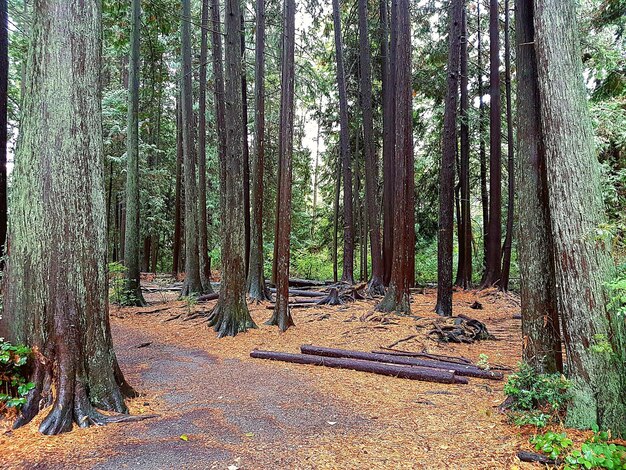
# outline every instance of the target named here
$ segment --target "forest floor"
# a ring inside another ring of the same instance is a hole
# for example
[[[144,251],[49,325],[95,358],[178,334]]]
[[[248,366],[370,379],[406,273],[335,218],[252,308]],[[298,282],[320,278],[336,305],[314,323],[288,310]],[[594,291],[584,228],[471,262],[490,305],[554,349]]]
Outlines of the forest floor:
[[[128,381],[143,395],[129,402],[133,414],[154,413],[159,416],[139,422],[84,429],[53,437],[41,436],[36,430],[42,416],[21,430],[9,431],[8,422],[0,423],[0,468],[21,469],[93,468],[98,469],[168,469],[173,468],[224,469],[376,469],[415,468],[504,469],[533,468],[514,457],[519,449],[529,449],[528,438],[534,430],[511,427],[496,408],[504,399],[503,382],[471,378],[469,385],[449,385],[421,382],[346,370],[252,359],[248,355],[254,348],[297,353],[301,343],[366,351],[390,345],[413,334],[417,336],[395,346],[399,349],[462,356],[478,362],[480,354],[486,354],[490,364],[515,367],[520,358],[521,340],[518,299],[495,291],[454,293],[454,311],[483,321],[496,339],[465,345],[440,344],[427,338],[428,324],[434,320],[435,291],[429,290],[412,295],[412,314],[420,318],[388,316],[385,322],[373,315],[361,322],[362,315],[372,312],[376,301],[369,300],[343,305],[292,310],[296,326],[281,334],[276,328],[262,325],[272,315],[265,305],[251,305],[251,313],[259,328],[232,338],[218,339],[202,320],[183,321],[193,311],[208,311],[216,302],[195,305],[175,300],[175,293],[155,293],[147,295],[151,305],[145,308],[111,308],[113,336],[119,361]],[[485,307],[481,311],[468,308],[476,299]]]

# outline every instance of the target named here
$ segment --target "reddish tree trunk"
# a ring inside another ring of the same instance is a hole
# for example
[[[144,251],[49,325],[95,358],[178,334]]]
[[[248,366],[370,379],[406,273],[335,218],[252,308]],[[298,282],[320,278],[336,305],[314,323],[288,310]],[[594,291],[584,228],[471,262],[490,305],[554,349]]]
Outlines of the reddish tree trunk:
[[[183,204],[182,185],[182,163],[183,159],[182,144],[182,130],[179,99],[177,99],[176,114],[177,132],[177,148],[176,171],[175,207],[174,224],[173,254],[172,275],[177,277],[180,271],[180,266],[182,238],[182,208]]]
[[[242,9],[241,20],[241,34],[242,74],[241,86],[242,94],[242,110],[243,132],[243,181],[244,227],[245,249],[244,257],[245,261],[245,271],[247,276],[249,269],[251,234],[250,201],[250,164],[248,134],[247,75],[245,47],[245,19],[244,12]]]

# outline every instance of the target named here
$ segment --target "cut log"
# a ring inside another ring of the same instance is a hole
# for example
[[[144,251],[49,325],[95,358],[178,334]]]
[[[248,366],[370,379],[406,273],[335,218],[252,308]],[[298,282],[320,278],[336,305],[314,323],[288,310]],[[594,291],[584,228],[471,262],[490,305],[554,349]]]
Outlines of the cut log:
[[[308,308],[317,306],[319,304],[315,301],[311,301],[313,302],[307,302],[289,303],[288,305],[290,309],[301,308]],[[270,310],[274,310],[275,308],[275,304],[271,304],[266,306],[266,309]]]
[[[449,363],[461,364],[466,365],[474,365],[470,360],[461,356],[458,357],[454,356],[448,356],[429,353],[419,352],[414,352],[390,349],[391,348],[380,347],[384,350],[380,351],[373,350],[372,353],[377,354],[384,354],[396,356],[415,357],[430,359],[437,361]]]
[[[301,352],[304,354],[340,358],[346,358],[410,366],[414,366],[444,370],[453,371],[458,375],[495,380],[500,380],[504,377],[502,373],[484,370],[475,366],[459,364],[408,357],[397,356],[339,349],[322,347],[310,345],[301,345]]]
[[[317,291],[309,290],[289,289],[289,295],[291,296],[310,297],[326,297],[327,295],[326,293]],[[273,288],[269,288],[270,292],[275,294],[277,289]]]
[[[327,285],[327,283],[323,281],[319,281],[302,279],[290,278],[289,281],[289,285],[295,287],[323,287]]]
[[[216,300],[219,298],[219,293],[210,293],[212,294],[207,294],[199,296],[197,299],[198,302],[205,302],[209,301]]]
[[[434,369],[415,367],[408,367],[397,365],[377,363],[376,362],[342,358],[336,358],[267,351],[255,350],[250,353],[250,357],[257,358],[281,361],[293,363],[323,366],[334,368],[347,369],[384,375],[415,380],[450,384],[457,383],[465,384],[468,383],[467,378],[455,376],[454,372]]]
[[[544,455],[532,452],[526,451],[519,451],[517,455],[518,459],[523,462],[540,463],[547,465],[555,465],[559,464],[559,460],[552,459]]]

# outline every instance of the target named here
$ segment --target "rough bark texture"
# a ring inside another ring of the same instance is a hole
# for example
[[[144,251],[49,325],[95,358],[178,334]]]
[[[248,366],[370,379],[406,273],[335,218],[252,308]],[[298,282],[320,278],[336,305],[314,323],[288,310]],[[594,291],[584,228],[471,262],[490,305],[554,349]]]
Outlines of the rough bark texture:
[[[279,161],[281,166],[279,186],[280,197],[279,220],[276,241],[278,246],[277,255],[276,290],[276,306],[272,317],[266,324],[277,325],[284,333],[289,327],[294,325],[289,308],[289,274],[290,252],[291,212],[293,140],[294,120],[294,101],[295,67],[294,55],[295,49],[295,0],[285,0],[283,15],[284,20],[282,46],[281,106],[280,111],[279,142]]]
[[[8,89],[8,69],[9,65],[8,52],[8,0],[0,0],[0,110],[0,271],[4,266],[4,262],[3,257],[5,253],[5,247],[7,231],[7,218],[8,214],[7,207],[7,149]]]
[[[35,3],[25,87],[26,91],[11,194],[10,251],[5,273],[3,318],[0,324],[0,335],[11,341],[31,345],[39,351],[31,378],[35,385],[16,425],[27,424],[39,411],[40,407],[53,403],[52,409],[40,425],[41,433],[54,434],[71,430],[73,422],[84,427],[113,420],[96,411],[95,407],[125,413],[124,394],[133,391],[124,381],[112,347],[108,316],[106,260],[106,235],[99,72],[101,56],[101,6],[99,1],[69,2],[62,0]]]
[[[546,178],[546,161],[541,123],[539,93],[537,79],[537,66],[534,47],[533,0],[516,0],[516,27],[518,86],[517,93],[518,125],[517,130],[518,152],[517,174],[519,203],[524,210],[519,213],[518,256],[521,281],[520,287],[524,361],[542,373],[562,371],[562,358],[556,287],[555,283],[554,250],[550,225],[550,216],[548,204],[548,190]]]
[[[610,253],[610,241],[598,234],[598,229],[605,220],[600,184],[600,170],[594,146],[594,137],[586,101],[576,15],[576,2],[572,0],[535,0],[535,48],[537,57],[541,113],[545,146],[550,215],[555,250],[556,282],[565,341],[568,375],[572,383],[573,399],[567,413],[567,425],[584,428],[597,425],[602,429],[610,429],[617,434],[626,435],[626,385],[624,371],[624,318],[607,312],[605,284],[613,275],[614,269]]]
[[[408,0],[399,0],[394,3],[396,11],[392,16],[392,36],[396,36],[395,76],[395,150],[394,154],[395,166],[394,217],[394,255],[390,285],[385,297],[377,307],[378,311],[410,313],[410,294],[409,289],[411,280],[410,265],[414,227],[407,225],[407,212],[413,212],[413,206],[409,205],[410,198],[409,193],[413,191],[413,185],[409,183],[408,173],[413,174],[412,105],[411,66],[411,38]]]
[[[213,292],[210,280],[211,279],[208,239],[207,189],[206,170],[206,93],[207,71],[208,43],[208,34],[209,0],[202,0],[201,25],[201,42],[200,57],[199,88],[198,133],[198,193],[199,227],[200,273],[202,287],[204,292],[208,293]]]
[[[343,216],[344,226],[343,249],[343,270],[341,280],[354,285],[354,243],[352,177],[349,134],[348,102],[347,97],[342,38],[340,9],[339,0],[333,0],[333,15],[336,61],[336,71],[339,99],[340,131],[340,150],[343,173]]]
[[[484,93],[483,78],[482,48],[483,50],[480,8],[482,0],[477,0],[476,4],[477,12],[477,63],[478,75],[477,79],[478,83],[479,103],[479,150],[480,172],[480,183],[481,203],[483,219],[483,277],[486,266],[487,254],[487,249],[489,234],[488,228],[489,226],[489,195],[487,185],[487,172],[486,151],[484,123],[485,121],[485,103],[483,97]]]
[[[225,53],[226,60],[225,103],[226,143],[224,157],[220,161],[220,188],[222,204],[220,208],[221,224],[221,250],[222,278],[219,293],[219,300],[211,315],[210,322],[220,337],[231,336],[256,326],[250,316],[246,302],[246,283],[244,255],[245,246],[243,194],[243,147],[241,77],[242,72],[240,27],[241,9],[240,0],[227,0],[225,7],[226,42]]]
[[[374,143],[373,126],[372,94],[371,58],[368,24],[368,15],[367,0],[359,0],[359,36],[360,58],[361,88],[361,102],[363,118],[363,139],[365,159],[365,190],[367,219],[371,248],[372,270],[372,276],[368,286],[370,294],[384,294],[383,281],[383,265],[381,247],[378,198],[378,165]],[[365,255],[362,259],[367,260]],[[367,261],[364,265],[366,270]]]
[[[244,11],[242,9],[240,30],[242,62],[242,76],[241,80],[242,102],[242,126],[243,138],[242,143],[243,147],[243,186],[244,220],[245,254],[244,252],[245,270],[247,275],[249,267],[251,236],[250,199],[250,174],[248,132],[247,78],[246,67],[245,40],[245,20]]]
[[[501,189],[501,109],[500,86],[500,72],[499,21],[498,0],[490,0],[490,21],[489,25],[490,39],[490,137],[489,180],[489,215],[485,273],[482,284],[483,288],[500,284],[501,278]]]
[[[248,294],[253,301],[264,301],[270,299],[265,283],[264,266],[263,239],[264,164],[265,156],[265,81],[264,77],[265,65],[265,0],[256,0],[256,34],[255,57],[255,142],[254,155],[252,160],[251,177],[252,194],[251,203],[251,234],[250,255],[248,273]]]
[[[440,172],[439,203],[438,262],[438,281],[436,313],[442,316],[452,316],[453,261],[454,213],[454,199],[455,159],[457,144],[457,106],[459,87],[459,75],[460,55],[464,0],[453,0],[450,5],[449,16],[449,50],[447,70],[447,93],[445,102],[442,153]]]
[[[126,289],[128,296],[127,302],[132,305],[141,306],[145,305],[140,286],[140,216],[139,185],[139,136],[138,123],[139,101],[139,85],[141,18],[141,7],[140,0],[132,0],[131,5],[131,20],[130,55],[128,67],[129,82],[128,91],[127,147],[126,213],[125,250],[124,263],[127,270]]]
[[[339,204],[341,188],[341,179],[342,167],[340,154],[338,156],[336,166],[336,171],[333,211],[333,254],[332,252],[333,260],[333,280],[336,284],[338,281],[338,246]]]
[[[176,115],[177,149],[176,172],[175,195],[175,211],[173,249],[172,270],[172,276],[177,277],[180,271],[181,263],[180,263],[182,243],[182,211],[183,207],[182,170],[183,163],[182,136],[182,129],[180,103],[180,98],[177,98]]]
[[[185,243],[185,279],[180,296],[186,296],[204,293],[200,275],[200,258],[198,224],[198,206],[195,157],[194,150],[194,133],[192,78],[192,63],[190,23],[190,0],[182,0],[181,29],[181,58],[182,66],[181,89],[182,130],[183,142],[184,178],[185,200],[185,216],[184,221]]]

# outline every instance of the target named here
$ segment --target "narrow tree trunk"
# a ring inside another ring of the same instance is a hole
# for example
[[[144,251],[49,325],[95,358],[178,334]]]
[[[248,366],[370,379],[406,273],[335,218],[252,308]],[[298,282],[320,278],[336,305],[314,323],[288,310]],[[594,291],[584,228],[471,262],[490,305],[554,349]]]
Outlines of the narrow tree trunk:
[[[221,224],[221,247],[222,275],[218,302],[211,315],[209,324],[213,326],[219,337],[232,336],[256,326],[249,313],[246,301],[246,279],[244,255],[245,247],[243,195],[243,135],[241,83],[242,75],[240,26],[241,16],[240,0],[226,0],[225,11],[226,43],[225,51],[226,65],[225,95],[226,153],[220,163],[222,204],[220,208]]]
[[[20,137],[13,175],[10,221],[10,247],[3,290],[4,306],[0,329],[0,335],[13,342],[27,344],[38,350],[30,379],[34,384],[16,426],[29,422],[43,407],[52,404],[52,408],[39,427],[43,434],[55,434],[71,430],[74,422],[82,427],[104,424],[122,418],[105,416],[95,408],[125,413],[124,395],[133,392],[122,377],[112,346],[108,316],[106,257],[106,234],[100,77],[101,49],[101,10],[99,1],[69,2],[62,0],[35,2]]]
[[[128,298],[124,301],[130,305],[143,306],[145,302],[142,295],[140,283],[140,249],[139,245],[140,235],[139,166],[139,136],[138,123],[139,101],[139,87],[141,8],[140,0],[132,0],[131,5],[131,45],[129,65],[128,108],[127,133],[127,163],[125,245],[124,262],[127,271],[126,288]]]
[[[8,132],[7,128],[8,122],[8,71],[9,67],[8,48],[8,0],[0,0],[0,111],[0,271],[4,270],[4,260],[7,231],[7,219],[8,215],[7,198],[7,144]]]
[[[354,238],[351,158],[350,153],[348,106],[344,63],[339,0],[333,0],[333,16],[336,58],[337,65],[336,70],[339,97],[340,131],[340,150],[343,172],[343,212],[344,226],[343,249],[343,270],[341,280],[350,284],[354,284]]]
[[[241,24],[240,38],[241,36],[242,72],[241,88],[242,92],[243,148],[243,189],[245,244],[245,273],[248,274],[249,268],[251,237],[250,193],[250,165],[248,135],[247,77],[246,68],[245,39],[245,20],[243,9],[240,20]]]
[[[317,220],[317,201],[319,181],[319,163],[320,149],[321,127],[322,97],[320,96],[319,106],[318,111],[320,115],[317,125],[316,150],[314,166],[313,195],[313,202],[311,224],[311,237],[313,238],[315,231]]]
[[[393,0],[395,10],[392,14],[392,37],[396,37],[395,46],[395,76],[395,175],[394,210],[394,255],[392,273],[389,289],[377,309],[381,311],[395,311],[401,313],[410,313],[410,294],[409,289],[411,280],[410,265],[414,227],[407,226],[407,212],[413,212],[413,207],[408,205],[412,198],[409,194],[413,189],[406,174],[413,174],[412,164],[413,160],[412,113],[411,56],[410,8],[408,0]]]
[[[371,246],[372,268],[372,277],[368,286],[369,294],[378,295],[384,294],[383,278],[384,270],[381,247],[379,218],[379,210],[377,198],[378,184],[378,165],[374,143],[373,125],[371,64],[371,54],[369,37],[367,0],[359,0],[359,35],[360,57],[361,87],[361,102],[363,118],[363,138],[365,161],[365,190],[367,219],[369,228],[369,234]]]
[[[507,216],[506,231],[502,255],[502,279],[499,287],[504,291],[508,291],[510,273],[513,235],[514,215],[515,182],[514,169],[514,139],[512,113],[511,82],[511,50],[510,52],[509,0],[504,0],[505,16],[505,79],[506,101],[507,141],[507,157],[508,191]]]
[[[182,166],[183,162],[181,113],[180,104],[180,98],[178,97],[176,103],[176,125],[177,143],[176,176],[175,201],[174,230],[172,268],[172,275],[177,278],[180,271],[180,266],[182,238],[182,216],[183,200],[182,187]]]
[[[336,175],[334,199],[333,220],[333,280],[336,284],[338,281],[338,241],[339,219],[339,205],[341,185],[342,164],[340,156],[338,156],[336,166]]]
[[[546,159],[541,122],[536,57],[534,43],[533,0],[516,0],[516,26],[518,87],[517,91],[518,121],[517,131],[518,149],[517,177],[519,188],[519,204],[525,209],[519,213],[518,255],[521,281],[520,288],[524,360],[540,373],[562,372],[563,366],[555,277],[554,249],[550,224],[550,213],[548,205],[548,188],[546,178]]]
[[[485,111],[483,78],[482,51],[482,31],[480,9],[482,0],[477,0],[476,4],[477,8],[477,47],[478,81],[479,105],[479,145],[480,179],[481,204],[483,216],[483,277],[484,279],[487,260],[487,250],[489,234],[489,195],[487,185],[487,166],[486,155],[485,132]]]
[[[449,32],[449,51],[447,73],[447,94],[445,104],[439,198],[438,275],[437,303],[435,310],[438,315],[445,316],[452,316],[453,260],[454,213],[454,200],[455,158],[457,146],[457,133],[456,128],[457,106],[459,87],[459,72],[464,0],[453,0],[450,5],[449,16],[450,27]]]
[[[594,146],[594,136],[586,100],[579,41],[575,0],[535,0],[535,48],[537,57],[541,120],[545,146],[549,204],[555,252],[556,282],[565,341],[568,375],[572,383],[572,399],[568,408],[566,423],[572,427],[610,429],[617,435],[626,436],[626,384],[624,380],[625,340],[623,315],[608,310],[606,284],[615,274],[610,252],[610,237],[597,234],[599,229],[605,222],[600,170]]]
[[[279,142],[280,161],[282,166],[280,174],[279,189],[280,194],[279,223],[277,235],[278,250],[277,258],[276,295],[276,306],[272,317],[266,324],[277,325],[282,332],[286,331],[289,327],[294,325],[289,308],[289,274],[290,252],[291,212],[293,140],[294,122],[294,101],[295,67],[294,55],[295,47],[295,0],[285,0],[283,16],[284,20],[282,47],[281,104],[280,111]]]
[[[207,190],[206,172],[206,95],[207,75],[209,0],[202,0],[201,25],[201,44],[200,57],[199,86],[199,103],[198,144],[198,196],[199,218],[199,239],[200,261],[200,275],[203,292],[208,293],[212,293],[209,253],[208,238]]]
[[[265,0],[256,0],[256,34],[255,59],[255,144],[251,175],[252,191],[251,210],[252,208],[250,257],[248,275],[248,294],[252,300],[257,301],[271,300],[265,283],[264,266],[263,236],[264,175],[265,155],[265,19]]]
[[[490,0],[490,137],[489,186],[489,218],[487,242],[486,267],[482,287],[500,285],[501,279],[501,234],[502,230],[501,223],[501,118],[500,73],[499,18],[498,0]]]

